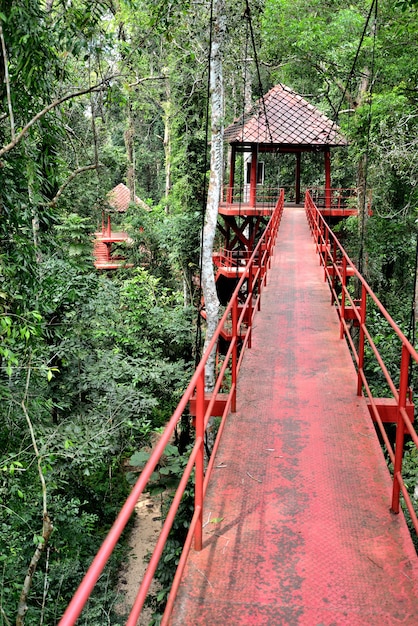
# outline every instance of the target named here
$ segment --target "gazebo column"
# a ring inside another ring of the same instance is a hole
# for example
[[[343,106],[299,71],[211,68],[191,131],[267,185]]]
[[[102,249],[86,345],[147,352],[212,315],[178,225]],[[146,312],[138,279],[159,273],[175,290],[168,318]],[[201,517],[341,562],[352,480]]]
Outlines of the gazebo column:
[[[227,203],[232,205],[233,197],[233,191],[235,180],[235,173],[236,151],[236,145],[232,143],[231,147],[230,158],[230,163],[229,184],[227,194]]]
[[[258,166],[257,161],[257,145],[253,143],[251,151],[251,159],[250,182],[250,194],[249,203],[250,207],[255,208],[256,204],[257,179],[257,170]]]
[[[301,194],[301,152],[297,152],[296,155],[296,165],[295,188],[295,200],[296,204],[300,204]]]
[[[331,166],[330,149],[327,145],[324,152],[325,170],[325,208],[330,209],[331,207]]]

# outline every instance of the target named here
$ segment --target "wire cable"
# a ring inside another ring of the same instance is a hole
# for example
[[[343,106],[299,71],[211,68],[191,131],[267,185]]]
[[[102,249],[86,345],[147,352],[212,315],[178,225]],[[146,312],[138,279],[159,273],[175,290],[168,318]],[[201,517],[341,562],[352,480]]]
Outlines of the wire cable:
[[[376,47],[377,16],[378,12],[378,4],[377,0],[373,0],[372,7],[375,7],[374,16],[373,39],[372,59],[370,77],[370,86],[368,103],[367,130],[364,169],[364,186],[363,197],[361,198],[362,206],[360,206],[361,212],[361,227],[360,229],[361,235],[358,259],[358,268],[361,274],[363,270],[365,243],[365,231],[367,207],[367,189],[369,165],[370,140],[372,120],[372,100],[374,85],[375,59]]]
[[[327,140],[329,140],[331,133],[334,129],[337,122],[340,110],[343,103],[350,83],[353,77],[361,49],[374,8],[375,10],[375,17],[377,14],[377,0],[373,0],[366,20],[360,40],[356,52],[355,57],[350,70],[341,98],[334,116],[333,122],[327,136]],[[374,56],[374,49],[373,54]]]
[[[246,9],[244,15],[244,17],[248,20],[250,31],[255,63],[257,72],[259,92],[259,95],[261,99],[268,132],[270,138],[270,142],[273,143],[272,135],[269,124],[266,108],[260,71],[257,53],[255,42],[254,34],[252,25],[251,12],[249,4],[249,0],[246,0]]]
[[[244,144],[244,134],[245,122],[246,106],[247,80],[248,76],[247,67],[248,51],[249,29],[249,20],[247,20],[246,25],[245,47],[244,58],[243,94],[242,100],[241,131],[241,143]],[[240,169],[239,202],[238,211],[238,226],[241,227],[241,214],[242,202],[246,200],[243,196],[244,187],[247,181],[246,176],[246,172],[247,162],[245,158],[245,153],[243,150],[242,155],[242,166]],[[238,282],[239,274],[240,257],[241,243],[238,237],[237,247],[236,270],[236,279]]]

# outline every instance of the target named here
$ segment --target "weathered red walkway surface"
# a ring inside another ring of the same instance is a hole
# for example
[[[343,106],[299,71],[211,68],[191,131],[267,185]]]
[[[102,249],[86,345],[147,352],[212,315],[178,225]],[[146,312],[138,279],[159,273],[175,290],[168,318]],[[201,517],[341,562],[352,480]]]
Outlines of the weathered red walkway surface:
[[[330,305],[330,300],[302,209],[285,209],[273,263],[273,270],[256,323],[252,349],[247,352],[240,375],[238,412],[230,417],[218,455],[204,513],[204,547],[201,553],[191,552],[171,624],[215,626],[241,624],[328,626],[335,625],[418,625],[418,561],[403,517],[390,514],[390,483],[385,463],[364,401],[356,396],[356,377],[345,343],[339,339],[337,316]]]

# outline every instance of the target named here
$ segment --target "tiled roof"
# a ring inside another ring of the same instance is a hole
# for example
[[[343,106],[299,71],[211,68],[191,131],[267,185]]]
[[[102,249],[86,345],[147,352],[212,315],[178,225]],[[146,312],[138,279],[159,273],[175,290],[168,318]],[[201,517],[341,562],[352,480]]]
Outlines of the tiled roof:
[[[129,188],[125,184],[121,183],[114,187],[108,194],[108,201],[110,206],[119,212],[126,212],[131,201],[130,192]],[[135,197],[135,203],[139,204],[139,198]]]
[[[284,85],[278,84],[269,91],[264,97],[264,106],[262,99],[258,100],[249,112],[239,118],[225,130],[225,139],[230,143],[253,143],[319,146],[330,145],[328,146],[347,145],[347,140],[340,134],[338,126],[306,100]],[[267,114],[267,124],[266,117],[265,110]]]

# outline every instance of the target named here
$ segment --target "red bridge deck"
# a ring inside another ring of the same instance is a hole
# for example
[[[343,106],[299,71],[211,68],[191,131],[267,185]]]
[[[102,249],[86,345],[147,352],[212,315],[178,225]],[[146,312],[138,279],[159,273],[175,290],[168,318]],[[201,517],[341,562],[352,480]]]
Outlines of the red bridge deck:
[[[329,626],[333,625],[418,625],[418,561],[403,516],[394,516],[389,510],[391,487],[387,470],[364,399],[356,397],[356,376],[345,342],[339,339],[338,317],[330,304],[330,295],[320,268],[302,208],[285,208],[268,288],[264,292],[263,308],[256,318],[252,349],[247,352],[240,375],[237,413],[230,416],[219,450],[204,509],[204,544],[201,553],[191,552],[172,618],[172,624],[216,626],[238,624]]]

